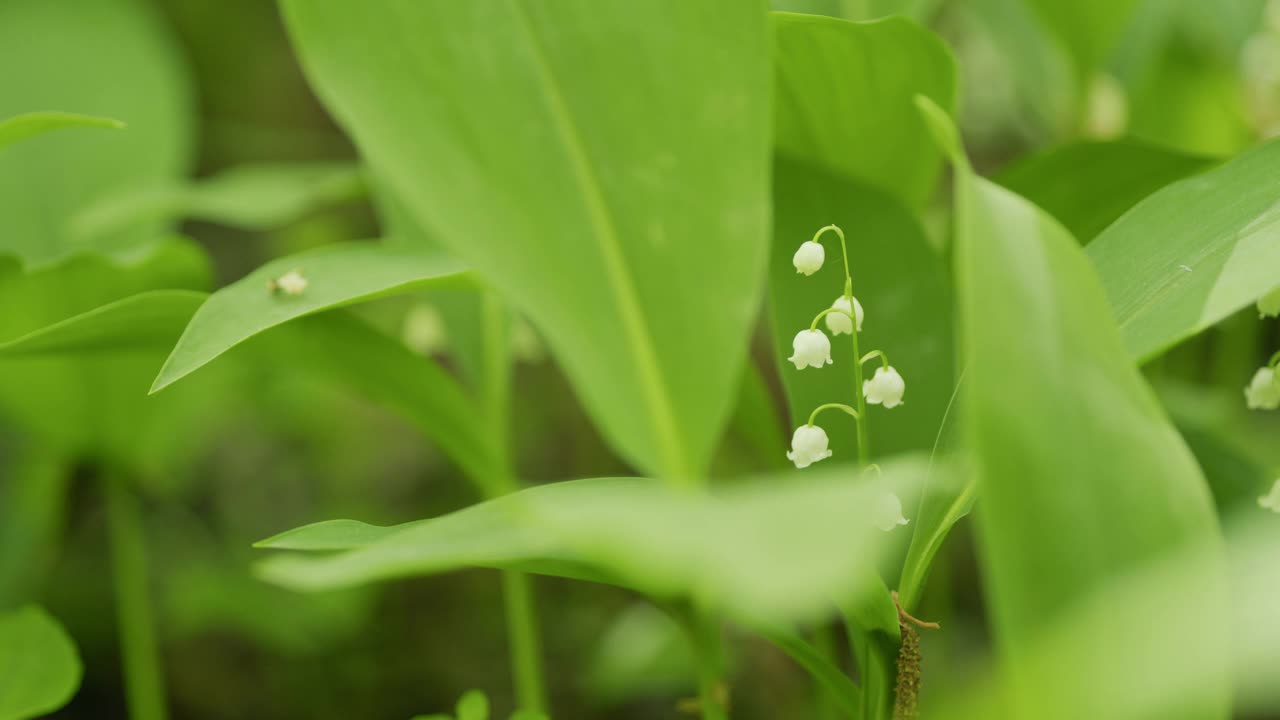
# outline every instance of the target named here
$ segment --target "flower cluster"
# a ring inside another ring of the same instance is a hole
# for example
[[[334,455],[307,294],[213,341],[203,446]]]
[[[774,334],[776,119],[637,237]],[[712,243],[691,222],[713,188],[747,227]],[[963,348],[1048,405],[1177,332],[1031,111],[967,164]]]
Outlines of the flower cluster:
[[[826,255],[821,239],[829,230],[839,236],[844,264],[844,291],[814,317],[809,327],[798,332],[792,341],[793,354],[787,359],[799,370],[820,369],[832,364],[832,337],[849,334],[853,350],[854,406],[841,403],[825,403],[814,410],[805,424],[795,429],[787,457],[797,468],[804,468],[832,456],[826,431],[814,422],[825,409],[838,409],[854,417],[857,423],[860,460],[865,466],[868,452],[866,444],[866,405],[871,404],[891,409],[904,404],[905,382],[901,374],[890,363],[884,352],[879,349],[860,356],[858,345],[864,322],[864,308],[854,295],[845,237],[840,227],[829,225],[819,230],[810,241],[804,242],[793,256],[793,264],[799,274],[811,276],[822,268]],[[878,508],[879,526],[886,531],[908,522],[901,513],[901,503],[895,495],[887,492],[883,508]],[[863,364],[878,358],[881,364],[870,378],[863,379]],[[826,333],[818,327],[825,320]]]

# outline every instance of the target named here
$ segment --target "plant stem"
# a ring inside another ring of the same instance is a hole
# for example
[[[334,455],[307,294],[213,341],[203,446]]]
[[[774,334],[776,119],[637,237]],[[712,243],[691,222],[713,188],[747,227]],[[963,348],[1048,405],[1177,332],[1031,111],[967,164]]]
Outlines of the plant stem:
[[[541,654],[540,632],[535,610],[532,580],[527,574],[510,570],[502,572],[504,601],[507,630],[510,639],[511,667],[519,709],[545,713],[547,705]]]
[[[510,443],[511,372],[512,368],[509,341],[509,318],[501,301],[493,291],[482,290],[482,320],[484,339],[484,401],[486,414],[490,421],[497,478],[490,492],[493,497],[516,491],[519,487],[512,461]],[[541,644],[532,579],[522,572],[506,570],[502,572],[505,621],[510,647],[511,671],[518,709],[545,714],[548,710],[544,674],[541,658]]]
[[[696,613],[692,623],[698,670],[699,705],[703,720],[728,720],[729,715],[723,697],[721,643],[719,622],[710,614]]]
[[[111,558],[113,567],[119,639],[123,661],[125,686],[130,718],[134,720],[165,720],[167,716],[161,666],[149,595],[147,563],[144,533],[135,495],[122,478],[108,475],[103,480],[106,499]]]

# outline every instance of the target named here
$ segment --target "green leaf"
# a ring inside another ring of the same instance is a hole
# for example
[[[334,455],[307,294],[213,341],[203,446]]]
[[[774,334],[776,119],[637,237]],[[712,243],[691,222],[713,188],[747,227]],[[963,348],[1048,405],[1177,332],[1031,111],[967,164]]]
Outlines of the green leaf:
[[[371,167],[427,233],[471,265],[539,328],[606,437],[633,465],[672,482],[691,482],[703,475],[730,408],[759,299],[768,228],[769,39],[764,0],[600,5],[595,1],[427,3],[404,0],[357,7],[341,0],[283,2],[284,14],[305,68],[322,99],[351,134]]]
[[[54,108],[71,113],[116,118],[128,125],[123,132],[85,132],[33,138],[0,153],[0,217],[5,217],[5,233],[0,242],[0,254],[11,253],[33,268],[46,265],[76,251],[95,250],[123,258],[135,257],[165,238],[168,230],[163,222],[139,222],[89,242],[73,236],[69,222],[80,210],[108,194],[173,182],[187,171],[193,145],[193,103],[189,81],[177,43],[158,10],[144,0],[68,0],[50,3],[39,0],[16,0],[0,4],[0,66],[23,69],[0,75],[0,118],[38,108]]]
[[[984,574],[1000,656],[1016,683],[1016,714],[1021,717],[1098,717],[1101,701],[1074,684],[1019,673],[1050,626],[1097,588],[1177,549],[1193,548],[1202,559],[1203,592],[1171,614],[1192,621],[1225,613],[1219,531],[1203,475],[1126,351],[1097,276],[1074,238],[1051,218],[1021,198],[977,176],[960,163],[956,183],[956,274],[960,297],[962,354],[967,366],[964,410],[971,457],[983,500],[977,521]],[[1123,633],[1137,645],[1167,633],[1167,626],[1122,627],[1106,617],[1089,630],[1098,639]],[[1199,702],[1183,707],[1169,717],[1216,718],[1225,716],[1226,686]],[[1132,672],[1133,664],[1112,664],[1109,654],[1095,653],[1093,670],[1105,665],[1118,677]],[[1207,674],[1222,672],[1216,657],[1203,657]]]
[[[775,626],[756,626],[752,630],[788,655],[822,686],[849,717],[858,717],[862,706],[862,691],[841,668],[834,664],[818,650],[793,631]]]
[[[149,349],[164,349],[169,348],[208,295],[202,292],[186,290],[151,290],[121,299],[41,328],[9,341],[0,343],[0,356],[66,354],[108,351],[129,351]]]
[[[952,108],[955,98],[955,67],[951,54],[940,38],[913,22],[900,17],[862,24],[815,16],[773,12],[777,96],[775,100],[775,144],[779,154],[888,193],[909,207],[920,208],[931,194],[940,164],[940,155],[933,144],[921,141],[926,132],[912,101],[914,94],[926,95],[945,108]],[[814,231],[827,222],[813,219]]]
[[[1272,142],[1247,152],[1215,170],[1176,183],[1150,196],[1099,235],[1087,248],[1131,355],[1143,362],[1252,303],[1275,286],[1280,275],[1280,187],[1275,182],[1275,169],[1280,163],[1280,140]]]
[[[71,222],[71,229],[76,238],[89,239],[105,236],[139,221],[162,219],[168,222],[184,219],[205,221],[253,231],[266,231],[284,227],[321,209],[362,196],[366,191],[363,173],[359,167],[344,163],[297,163],[238,166],[204,179],[170,185],[135,189],[108,195],[83,209]]]
[[[0,148],[49,132],[64,128],[85,127],[93,127],[113,129],[122,129],[125,123],[109,118],[71,113],[46,111],[25,113],[0,121]]]
[[[302,316],[395,294],[410,292],[434,285],[464,282],[460,264],[439,255],[385,247],[372,243],[343,243],[268,262],[242,279],[219,290],[197,311],[155,380],[151,392],[157,392],[203,366],[223,353],[257,334]],[[298,296],[270,289],[273,280],[295,269],[306,279],[306,287]]]
[[[660,598],[692,597],[742,617],[781,622],[825,615],[834,598],[857,596],[889,535],[872,526],[873,504],[886,487],[876,482],[851,482],[847,472],[816,472],[801,483],[788,476],[728,487],[714,497],[677,491],[651,480],[618,478],[583,480],[536,487],[436,518],[381,531],[346,522],[306,526],[258,543],[264,548],[352,548],[325,556],[279,555],[261,563],[258,570],[265,579],[300,590],[321,590],[401,577],[435,574],[472,566],[526,569],[608,581]],[[916,462],[886,465],[883,482],[902,493],[918,483],[922,467]]]
[[[1082,141],[1059,146],[1017,162],[997,175],[997,182],[1031,201],[1052,215],[1079,239],[1086,244],[1142,199],[1172,182],[1208,169],[1218,163],[1216,159],[1185,154],[1133,140],[1121,140],[1110,142]]]
[[[0,614],[0,720],[18,720],[43,716],[59,708],[70,700],[79,686],[82,674],[82,667],[75,645],[58,622],[38,606],[28,606],[21,609]]]

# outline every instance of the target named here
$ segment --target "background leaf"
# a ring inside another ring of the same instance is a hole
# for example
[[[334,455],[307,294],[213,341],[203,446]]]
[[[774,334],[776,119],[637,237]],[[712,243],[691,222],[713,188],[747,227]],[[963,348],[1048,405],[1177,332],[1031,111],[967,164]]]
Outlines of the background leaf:
[[[783,13],[772,13],[775,45],[775,146],[778,154],[891,194],[908,207],[919,208],[931,194],[941,159],[935,145],[919,142],[926,132],[911,100],[916,93],[928,96],[945,108],[953,107],[955,96],[955,68],[950,52],[939,37],[905,18],[891,18],[877,22],[855,23],[823,17]],[[814,221],[814,230],[826,223]]]
[[[1216,159],[1185,154],[1133,140],[1107,141],[1082,141],[1059,146],[1016,162],[996,175],[996,181],[1042,208],[1060,222],[1083,243],[1087,244],[1108,226],[1145,197],[1175,181],[1208,169],[1218,163]]]
[[[112,133],[61,133],[35,138],[6,149],[0,157],[0,216],[5,217],[6,229],[0,251],[11,253],[33,266],[45,265],[76,250],[91,249],[125,256],[164,238],[165,225],[156,221],[137,223],[87,244],[72,236],[68,223],[77,211],[108,193],[172,182],[186,172],[192,144],[192,100],[183,59],[159,13],[143,0],[69,0],[53,3],[36,0],[13,0],[0,6],[0,66],[25,69],[0,77],[0,117],[44,108],[120,119],[128,129]]]
[[[682,482],[702,476],[729,410],[757,300],[767,238],[768,40],[763,2],[617,4],[603,10],[596,2],[427,4],[401,1],[366,8],[335,1],[283,3],[294,43],[318,92],[359,145],[366,159],[424,229],[476,269],[539,327],[607,438],[635,465],[655,475]],[[520,132],[511,132],[511,117],[521,117]]]
[[[104,350],[167,349],[207,297],[206,293],[188,290],[152,290],[132,295],[60,321],[0,344],[0,355],[10,356],[73,353],[89,353]]]
[[[72,113],[46,111],[25,113],[0,121],[0,150],[8,145],[52,131],[65,128],[88,127],[115,129],[122,129],[125,125],[115,119]]]
[[[1150,196],[1106,230],[1087,248],[1131,354],[1141,361],[1149,360],[1174,344],[1214,324],[1251,303],[1277,285],[1280,274],[1280,190],[1272,180],[1280,155],[1280,142],[1272,142],[1247,152],[1217,169],[1176,183]]]
[[[82,669],[77,649],[59,623],[38,606],[28,606],[21,609],[0,614],[0,719],[17,720],[42,716],[59,708],[69,700],[79,686]]]

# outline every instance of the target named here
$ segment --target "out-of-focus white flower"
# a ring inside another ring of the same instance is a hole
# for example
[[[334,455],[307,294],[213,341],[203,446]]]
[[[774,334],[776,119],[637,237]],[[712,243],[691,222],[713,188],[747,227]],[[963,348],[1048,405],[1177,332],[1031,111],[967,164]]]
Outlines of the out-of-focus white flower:
[[[862,307],[855,297],[851,305],[847,297],[842,295],[832,303],[831,308],[842,312],[829,313],[825,317],[826,325],[833,335],[848,334],[853,333],[854,323],[850,318],[850,314],[856,318],[856,328],[858,332],[862,331],[864,312]]]
[[[811,240],[803,243],[793,256],[793,263],[798,273],[802,273],[808,277],[821,268],[825,259],[825,248],[819,243]]]
[[[802,425],[795,430],[791,444],[792,450],[786,454],[788,460],[792,461],[797,468],[803,469],[814,463],[829,457],[833,454],[829,449],[829,438],[821,427],[814,425]]]
[[[1087,89],[1086,106],[1084,125],[1086,135],[1101,139],[1112,139],[1124,134],[1129,118],[1128,100],[1123,85],[1113,76],[1107,73],[1095,73],[1092,78]]]
[[[905,392],[905,381],[894,367],[890,366],[877,368],[873,377],[863,382],[863,392],[867,402],[871,404],[881,404],[887,409],[895,407],[903,403],[903,396]]]
[[[295,269],[288,272],[273,281],[270,285],[272,290],[278,289],[288,295],[293,296],[299,296],[305,291],[308,285],[307,279],[302,275],[301,271]]]
[[[1261,317],[1280,317],[1280,286],[1277,287],[1262,297],[1257,302],[1257,306]]]
[[[793,341],[793,355],[787,359],[793,363],[798,370],[807,367],[819,368],[826,364],[832,364],[830,339],[820,330],[803,330],[796,335]]]
[[[901,501],[895,493],[885,492],[878,498],[875,510],[875,522],[877,527],[883,531],[888,532],[899,526],[908,524],[909,520],[904,517]]]
[[[1267,367],[1263,367],[1256,372],[1251,381],[1244,391],[1247,407],[1252,410],[1257,409],[1274,410],[1280,407],[1280,383],[1277,379],[1274,369]]]
[[[1270,490],[1269,494],[1258,498],[1258,503],[1261,508],[1270,510],[1280,514],[1280,479],[1277,479]]]
[[[447,348],[447,335],[445,322],[438,309],[432,304],[420,303],[412,306],[405,316],[401,332],[401,338],[405,345],[417,353],[424,355],[433,355]]]

